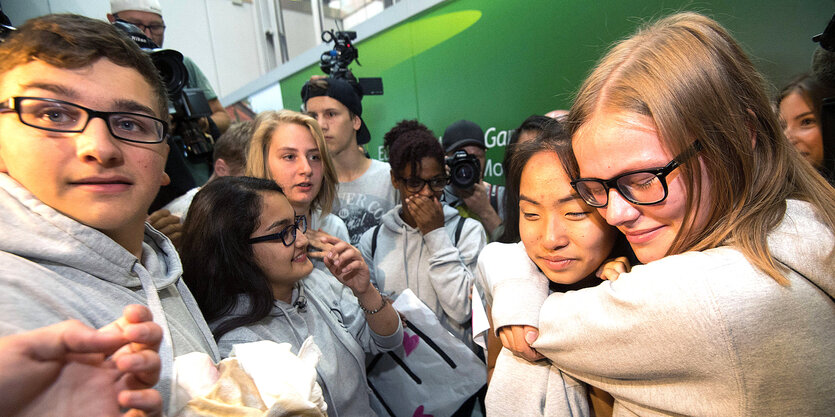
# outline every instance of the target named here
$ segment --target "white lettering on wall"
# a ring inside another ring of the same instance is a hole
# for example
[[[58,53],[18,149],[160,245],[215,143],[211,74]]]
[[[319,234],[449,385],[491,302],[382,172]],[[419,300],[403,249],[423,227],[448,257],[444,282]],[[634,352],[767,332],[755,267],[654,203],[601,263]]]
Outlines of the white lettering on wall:
[[[485,131],[484,140],[485,145],[488,149],[492,148],[496,146],[506,146],[510,136],[513,130],[505,130],[499,131],[494,127],[490,127]]]
[[[503,176],[503,167],[501,162],[494,163],[491,158],[486,161],[486,167],[484,176],[487,177],[495,176],[498,177]]]
[[[382,161],[383,162],[387,162],[388,160],[388,156],[387,151],[386,151],[384,146],[380,145],[379,147],[378,145],[378,156],[379,154],[378,160]]]

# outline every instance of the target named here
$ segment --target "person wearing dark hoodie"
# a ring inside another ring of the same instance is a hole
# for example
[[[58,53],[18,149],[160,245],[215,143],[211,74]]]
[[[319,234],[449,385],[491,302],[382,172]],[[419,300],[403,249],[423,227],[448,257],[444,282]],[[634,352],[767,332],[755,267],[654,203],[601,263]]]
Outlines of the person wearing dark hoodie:
[[[390,351],[402,345],[403,331],[398,314],[381,294],[370,284],[368,268],[358,250],[346,242],[331,236],[324,237],[331,247],[323,259],[329,273],[315,268],[308,257],[307,217],[294,209],[286,195],[274,180],[246,177],[223,177],[208,183],[195,196],[185,221],[182,245],[184,276],[213,330],[223,357],[228,356],[235,344],[265,340],[291,344],[293,353],[297,353],[309,336],[323,354],[316,368],[329,416],[374,416],[369,399],[370,392],[366,382],[365,355]]]
[[[168,110],[166,90],[149,56],[110,24],[78,15],[49,15],[30,20],[0,44],[0,212],[0,337],[74,318],[96,329],[117,320],[129,304],[146,305],[164,334],[159,350],[162,366],[158,388],[166,405],[171,404],[174,357],[197,350],[219,360],[217,347],[193,297],[181,279],[181,263],[172,242],[145,223],[146,213],[160,186],[169,180],[163,171],[168,150],[166,143]]]
[[[457,210],[440,202],[449,178],[445,170],[443,149],[433,133],[424,125],[414,120],[403,120],[384,135],[384,145],[388,150],[392,183],[401,197],[401,203],[382,216],[381,225],[364,232],[358,247],[371,267],[371,278],[378,290],[395,299],[407,287],[434,312],[443,326],[468,346],[473,347],[471,319],[472,307],[470,296],[474,279],[473,271],[480,251],[486,243],[486,233],[478,220],[461,218]]]

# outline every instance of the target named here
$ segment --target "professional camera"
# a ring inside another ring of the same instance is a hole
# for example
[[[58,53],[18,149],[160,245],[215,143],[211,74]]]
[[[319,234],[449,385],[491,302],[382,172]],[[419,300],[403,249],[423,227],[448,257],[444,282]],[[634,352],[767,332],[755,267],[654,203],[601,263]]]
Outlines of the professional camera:
[[[320,67],[322,71],[334,78],[348,81],[357,90],[361,97],[364,95],[383,95],[383,90],[382,79],[378,77],[372,78],[365,78],[355,79],[348,68],[353,61],[357,61],[357,64],[361,66],[358,60],[358,51],[352,42],[357,36],[355,31],[339,31],[329,30],[322,32],[321,38],[325,43],[334,42],[334,46],[332,50],[323,52],[320,58]]]
[[[826,50],[831,52],[835,52],[835,15],[833,15],[823,32],[813,37],[812,41],[820,44],[821,47]]]
[[[5,39],[11,32],[17,30],[11,24],[11,22],[7,15],[2,11],[2,6],[0,6],[0,42],[3,42]]]
[[[118,18],[113,24],[128,35],[140,48],[149,54],[165,85],[171,105],[169,111],[172,116],[172,140],[188,159],[210,162],[214,140],[219,134],[210,117],[212,112],[207,99],[200,88],[186,88],[189,74],[183,62],[183,56],[180,52],[173,50],[162,50],[136,26]],[[213,135],[205,134],[198,124],[201,118],[207,118],[210,127],[214,130]]]
[[[468,153],[464,150],[458,150],[451,156],[446,158],[446,164],[450,170],[450,181],[453,186],[460,189],[468,189],[473,187],[480,179],[481,166],[479,161],[476,156]]]

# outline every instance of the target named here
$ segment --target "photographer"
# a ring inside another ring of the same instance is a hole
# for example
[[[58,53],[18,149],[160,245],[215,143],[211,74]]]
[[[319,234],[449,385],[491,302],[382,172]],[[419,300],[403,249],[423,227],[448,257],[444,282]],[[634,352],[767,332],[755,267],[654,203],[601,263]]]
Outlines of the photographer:
[[[161,15],[162,10],[158,0],[111,0],[111,13],[107,15],[107,19],[113,24],[117,19],[132,24],[140,29],[159,47],[163,47],[164,35],[166,26]],[[192,88],[200,88],[204,93],[212,112],[211,119],[222,134],[229,127],[231,119],[219,101],[207,78],[192,60],[184,55],[183,60],[188,73],[188,80],[185,87]],[[200,124],[204,131],[208,131],[208,124]]]
[[[504,199],[505,190],[503,186],[489,184],[483,180],[483,174],[486,161],[484,137],[483,130],[476,123],[466,120],[460,120],[447,127],[442,138],[442,142],[447,158],[447,164],[450,168],[451,182],[444,191],[444,196],[447,203],[458,210],[462,217],[468,217],[480,221],[487,232],[491,241],[501,234],[503,229],[504,210],[501,203]]]

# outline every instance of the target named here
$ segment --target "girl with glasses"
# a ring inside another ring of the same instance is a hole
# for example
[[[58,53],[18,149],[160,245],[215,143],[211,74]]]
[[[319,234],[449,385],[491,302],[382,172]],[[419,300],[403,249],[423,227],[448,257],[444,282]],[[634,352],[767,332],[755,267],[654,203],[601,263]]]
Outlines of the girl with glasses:
[[[339,217],[331,213],[336,196],[337,176],[327,149],[322,131],[315,119],[303,114],[287,110],[280,111],[266,111],[259,114],[255,121],[254,133],[247,157],[246,175],[273,180],[281,187],[297,214],[306,217],[308,228],[307,236],[312,250],[310,254],[315,260],[314,264],[318,269],[327,270],[320,259],[330,250],[330,245],[322,240],[326,234],[344,241],[350,241],[346,225]]]
[[[518,326],[500,327],[508,348],[532,359],[541,353],[568,374],[608,391],[615,397],[614,415],[827,415],[835,405],[835,343],[835,301],[835,191],[793,148],[782,132],[763,88],[763,81],[738,44],[717,22],[695,13],[683,13],[664,18],[614,46],[585,81],[567,119],[576,165],[571,177],[600,186],[605,192],[584,193],[576,181],[577,191],[611,225],[623,232],[642,265],[594,288],[548,295],[541,287],[548,281],[521,255],[482,257],[488,270],[500,263],[519,265],[491,285],[494,290],[493,320]],[[516,295],[494,291],[511,281]],[[496,316],[512,310],[513,320]],[[644,186],[662,193],[643,193]]]
[[[513,191],[519,215],[516,225],[521,241],[511,244],[492,244],[487,246],[480,257],[503,259],[516,254],[528,256],[528,266],[547,277],[548,292],[564,292],[597,286],[603,282],[599,276],[615,277],[618,271],[625,271],[631,263],[621,256],[630,255],[625,239],[573,190],[561,157],[571,153],[569,138],[557,121],[543,127],[536,138],[517,144],[507,166],[507,188]],[[562,372],[558,367],[546,360],[531,363],[516,357],[498,344],[488,346],[489,357],[497,356],[486,399],[487,415],[568,415],[587,416],[590,412],[590,398],[596,415],[611,415],[611,397]],[[481,260],[475,276],[481,286],[521,265],[505,261],[500,268],[485,268],[485,262]],[[506,288],[497,289],[497,293],[526,299],[526,293],[516,291],[512,284]],[[601,267],[607,259],[618,259]],[[508,323],[495,322],[493,326],[502,326]],[[490,293],[486,297],[490,305]]]
[[[365,369],[365,355],[392,350],[402,344],[403,335],[398,314],[370,283],[368,267],[357,249],[331,236],[328,241],[332,247],[323,259],[330,274],[314,268],[307,256],[306,217],[297,215],[290,201],[273,181],[246,177],[221,177],[203,187],[195,196],[184,224],[182,249],[183,277],[198,303],[215,336],[222,356],[227,358],[234,344],[265,340],[291,344],[295,353],[310,335],[322,353],[317,369],[318,379],[330,415],[373,415],[369,403]]]
[[[424,125],[414,120],[407,120],[399,123],[384,136],[384,145],[388,150],[392,184],[399,192],[401,203],[382,216],[381,225],[365,232],[360,241],[359,247],[371,269],[371,279],[379,290],[394,298],[407,288],[412,290],[436,315],[444,327],[469,346],[473,346],[471,334],[471,304],[470,295],[476,258],[486,241],[485,232],[478,221],[461,218],[456,210],[442,203],[440,199],[449,180],[445,169],[443,149],[433,133]]]

